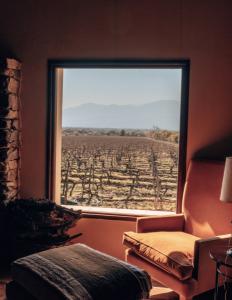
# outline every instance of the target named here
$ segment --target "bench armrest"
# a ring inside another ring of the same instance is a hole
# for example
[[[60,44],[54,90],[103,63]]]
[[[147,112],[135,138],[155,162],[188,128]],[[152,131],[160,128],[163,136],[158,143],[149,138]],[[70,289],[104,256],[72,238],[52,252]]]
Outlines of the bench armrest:
[[[184,215],[182,214],[178,214],[174,215],[157,216],[147,217],[141,217],[137,219],[136,226],[136,232],[140,233],[144,232],[163,231],[183,231],[184,225]]]
[[[199,293],[206,291],[206,290],[213,289],[215,284],[216,264],[210,257],[209,254],[210,249],[214,249],[215,247],[222,246],[228,246],[231,238],[231,237],[230,233],[226,235],[221,235],[210,238],[201,239],[196,241],[195,243],[194,258],[194,270],[193,277],[198,280],[199,286]]]

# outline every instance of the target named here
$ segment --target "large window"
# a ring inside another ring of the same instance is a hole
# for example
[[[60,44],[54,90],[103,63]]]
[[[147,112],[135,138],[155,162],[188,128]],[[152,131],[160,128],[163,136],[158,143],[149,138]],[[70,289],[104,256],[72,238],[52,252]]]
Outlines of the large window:
[[[172,62],[63,62],[51,61],[49,65],[50,83],[49,89],[50,103],[49,109],[51,113],[49,131],[49,176],[48,181],[50,197],[61,204],[84,208],[88,210],[109,208],[114,211],[121,209],[144,211],[179,211],[180,202],[185,171],[185,157],[187,113],[188,71],[188,61]]]

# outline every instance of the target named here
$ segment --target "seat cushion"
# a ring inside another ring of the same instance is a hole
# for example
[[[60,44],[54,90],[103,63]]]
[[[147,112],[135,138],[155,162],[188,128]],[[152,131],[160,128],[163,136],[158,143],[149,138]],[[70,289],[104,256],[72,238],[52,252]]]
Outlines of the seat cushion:
[[[123,241],[124,245],[128,246],[133,249],[136,253],[152,263],[170,273],[176,277],[181,280],[185,280],[191,278],[193,270],[193,262],[195,241],[199,239],[198,237],[188,234],[184,232],[169,232],[164,231],[160,232],[139,233],[133,232],[125,232],[124,234]]]

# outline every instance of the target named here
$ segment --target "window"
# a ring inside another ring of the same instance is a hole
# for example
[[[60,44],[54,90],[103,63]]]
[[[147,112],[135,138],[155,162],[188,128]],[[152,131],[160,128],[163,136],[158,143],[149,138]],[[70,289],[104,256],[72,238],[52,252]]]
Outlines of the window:
[[[98,62],[94,61],[70,62],[49,61],[49,109],[50,113],[48,143],[48,196],[53,198],[58,203],[92,210],[108,208],[115,211],[119,209],[135,210],[139,213],[146,211],[179,211],[183,185],[185,177],[185,155],[187,124],[188,68],[188,61],[144,61],[140,62],[120,61],[112,62],[106,61]]]

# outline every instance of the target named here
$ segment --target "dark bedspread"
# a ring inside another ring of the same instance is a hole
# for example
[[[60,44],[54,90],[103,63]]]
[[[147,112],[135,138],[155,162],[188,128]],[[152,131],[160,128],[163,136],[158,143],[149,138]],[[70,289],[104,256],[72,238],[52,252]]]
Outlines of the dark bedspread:
[[[21,285],[37,299],[42,300],[80,300],[134,300],[148,298],[149,292],[151,285],[150,278],[148,274],[138,268],[112,257],[97,251],[82,244],[76,244],[74,245],[53,249],[35,254],[16,260],[12,266],[12,273],[13,279]]]

